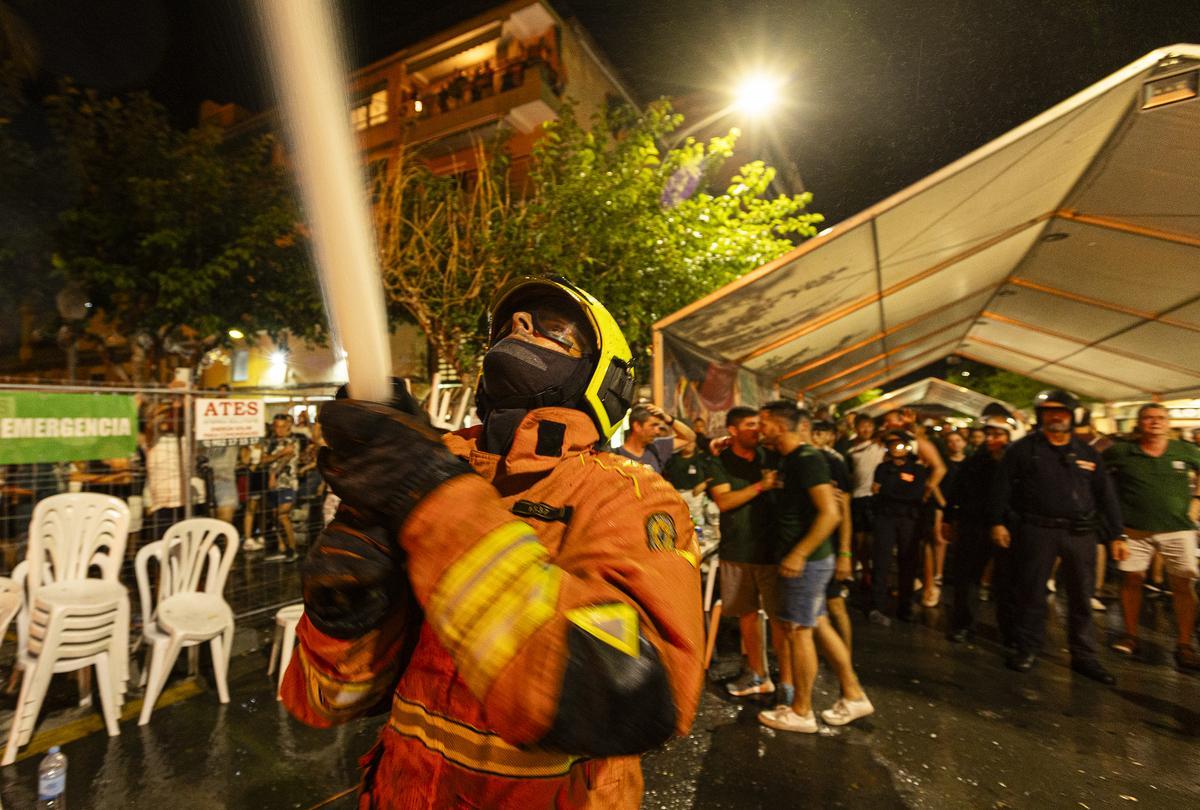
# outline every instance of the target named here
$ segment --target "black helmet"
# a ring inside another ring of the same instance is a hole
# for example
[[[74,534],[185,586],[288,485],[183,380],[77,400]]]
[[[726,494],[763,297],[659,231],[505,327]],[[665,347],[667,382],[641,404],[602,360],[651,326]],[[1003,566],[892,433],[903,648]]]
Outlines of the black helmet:
[[[1038,393],[1034,399],[1034,409],[1049,408],[1063,408],[1074,412],[1079,406],[1079,401],[1070,393],[1060,389],[1047,389]]]
[[[1043,409],[1055,408],[1066,409],[1072,414],[1072,427],[1077,422],[1080,403],[1076,397],[1062,389],[1047,389],[1038,393],[1034,399],[1034,409],[1038,416],[1037,420],[1040,427],[1041,419],[1040,414]]]
[[[909,454],[915,453],[915,443],[912,435],[904,431],[894,429],[885,432],[881,438],[881,441],[885,448],[891,449],[893,445],[901,445],[905,451]]]

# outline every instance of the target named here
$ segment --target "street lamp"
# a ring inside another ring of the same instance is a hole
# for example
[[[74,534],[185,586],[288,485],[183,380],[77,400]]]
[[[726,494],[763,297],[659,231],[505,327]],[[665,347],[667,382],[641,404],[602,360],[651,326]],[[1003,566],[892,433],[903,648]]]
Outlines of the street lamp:
[[[776,78],[765,74],[754,74],[747,77],[739,84],[736,92],[734,104],[739,110],[748,115],[757,118],[769,114],[778,104],[780,97],[781,82]]]
[[[735,112],[740,112],[751,118],[762,119],[771,114],[779,103],[783,81],[767,74],[757,73],[748,76],[738,84],[729,103],[674,135],[668,145],[673,148],[683,142],[688,137]]]

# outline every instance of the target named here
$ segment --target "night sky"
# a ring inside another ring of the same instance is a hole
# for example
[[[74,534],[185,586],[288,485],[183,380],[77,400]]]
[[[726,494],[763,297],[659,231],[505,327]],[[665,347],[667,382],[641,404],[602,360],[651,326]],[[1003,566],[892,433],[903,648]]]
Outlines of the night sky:
[[[577,15],[639,98],[710,94],[718,100],[745,70],[763,66],[790,78],[787,107],[758,133],[768,161],[793,165],[815,196],[814,206],[832,224],[901,189],[1157,47],[1183,41],[1200,42],[1200,14],[1194,1],[1154,2],[1127,0],[1011,0],[1004,2],[861,0],[564,0],[554,5],[565,16]],[[82,84],[118,91],[144,87],[169,107],[180,125],[194,124],[199,100],[235,101],[256,110],[272,103],[263,81],[261,51],[246,0],[8,0],[34,31],[47,77],[68,73]],[[350,62],[359,66],[494,5],[484,1],[342,0]]]

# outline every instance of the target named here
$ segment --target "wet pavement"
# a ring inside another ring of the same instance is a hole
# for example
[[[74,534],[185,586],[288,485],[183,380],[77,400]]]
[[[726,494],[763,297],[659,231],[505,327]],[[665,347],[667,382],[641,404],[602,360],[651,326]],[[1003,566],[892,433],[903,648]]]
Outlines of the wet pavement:
[[[924,624],[877,628],[855,616],[855,656],[862,681],[876,707],[876,714],[851,726],[814,735],[792,735],[763,728],[756,722],[757,703],[725,697],[722,681],[738,674],[737,638],[730,624],[723,628],[716,662],[692,734],[644,757],[647,808],[933,807],[1176,808],[1197,805],[1200,793],[1200,678],[1177,673],[1169,661],[1169,612],[1162,601],[1147,604],[1147,663],[1104,658],[1120,679],[1113,689],[1074,676],[1067,667],[1060,619],[1053,622],[1048,653],[1029,675],[1005,670],[999,646],[985,639],[971,645],[950,645],[940,632],[941,609],[927,611]],[[69,804],[75,808],[350,808],[357,779],[356,759],[373,741],[382,718],[368,718],[336,730],[318,731],[296,724],[274,699],[263,647],[236,656],[231,674],[231,703],[221,708],[202,675],[210,670],[205,654],[197,693],[182,676],[174,681],[184,698],[156,710],[148,727],[126,719],[116,739],[97,731],[67,744]],[[38,753],[0,771],[0,794],[6,808],[33,807]],[[242,650],[269,642],[269,626],[243,628]],[[817,709],[836,699],[836,685],[824,671],[818,682]],[[1114,627],[1119,615],[1113,607],[1096,622]],[[70,702],[74,691],[58,686],[58,703]]]

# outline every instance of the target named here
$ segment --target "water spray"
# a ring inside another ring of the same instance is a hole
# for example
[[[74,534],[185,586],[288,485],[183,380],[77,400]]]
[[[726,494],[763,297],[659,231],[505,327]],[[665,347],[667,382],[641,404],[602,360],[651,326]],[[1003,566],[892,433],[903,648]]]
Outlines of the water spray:
[[[351,396],[383,403],[391,399],[391,363],[386,314],[366,196],[363,169],[353,135],[346,89],[347,75],[337,39],[338,29],[326,0],[258,0],[292,164],[296,171],[315,250],[316,263],[335,343],[345,352]]]

